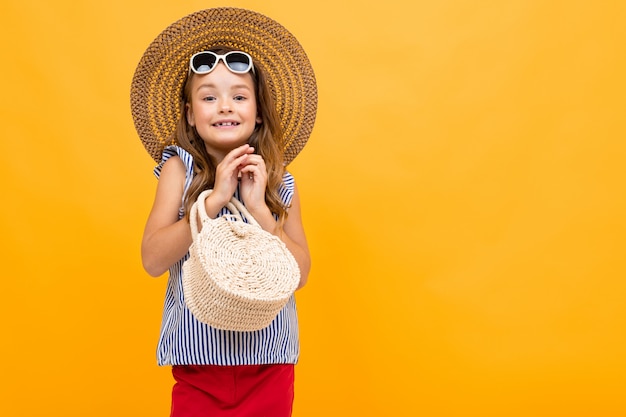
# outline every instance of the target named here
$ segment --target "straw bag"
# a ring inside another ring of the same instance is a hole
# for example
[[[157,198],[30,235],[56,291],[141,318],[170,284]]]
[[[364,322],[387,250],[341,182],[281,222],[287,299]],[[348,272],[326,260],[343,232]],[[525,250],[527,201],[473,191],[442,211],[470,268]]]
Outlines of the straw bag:
[[[296,260],[279,238],[262,229],[242,204],[234,196],[226,206],[231,213],[214,219],[208,218],[204,202],[212,190],[208,190],[201,193],[190,210],[190,224],[193,241],[189,250],[189,257],[183,265],[183,290],[187,307],[198,320],[219,329],[238,331],[254,331],[268,326],[283,308],[299,284],[300,272]],[[203,229],[198,233],[198,214]],[[244,222],[242,215],[248,222]]]

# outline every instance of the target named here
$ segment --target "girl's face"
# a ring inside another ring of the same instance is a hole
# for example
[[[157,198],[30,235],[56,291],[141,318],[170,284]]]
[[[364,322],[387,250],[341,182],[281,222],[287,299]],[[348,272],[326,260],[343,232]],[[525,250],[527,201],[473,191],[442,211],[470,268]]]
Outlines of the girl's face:
[[[186,106],[186,114],[188,123],[196,128],[197,132],[204,142],[208,153],[219,162],[230,150],[247,143],[257,124],[263,122],[257,112],[256,99],[254,84],[250,73],[242,74],[236,74],[230,71],[223,63],[219,63],[212,72],[203,75],[193,74],[189,103]]]

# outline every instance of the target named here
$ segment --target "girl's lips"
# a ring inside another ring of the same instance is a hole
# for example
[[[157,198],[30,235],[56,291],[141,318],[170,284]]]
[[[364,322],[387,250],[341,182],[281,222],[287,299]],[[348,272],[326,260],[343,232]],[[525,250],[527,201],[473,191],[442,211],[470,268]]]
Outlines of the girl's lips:
[[[213,126],[216,127],[228,127],[237,126],[241,123],[239,123],[235,121],[219,121],[221,122],[214,123]]]

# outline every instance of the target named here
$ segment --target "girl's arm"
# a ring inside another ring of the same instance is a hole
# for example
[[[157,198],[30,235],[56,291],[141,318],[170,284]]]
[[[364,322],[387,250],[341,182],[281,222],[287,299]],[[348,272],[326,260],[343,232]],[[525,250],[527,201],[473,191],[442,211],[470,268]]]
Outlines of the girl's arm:
[[[296,259],[300,268],[301,275],[300,282],[298,289],[302,288],[307,282],[311,264],[310,254],[306,237],[302,221],[299,195],[297,187],[294,182],[294,193],[291,205],[289,209],[289,214],[283,226],[283,232],[281,238],[286,244],[289,249]]]
[[[294,182],[294,193],[288,215],[281,231],[273,216],[268,209],[255,213],[250,211],[252,215],[264,230],[280,237],[296,260],[300,269],[301,277],[298,289],[302,288],[307,282],[311,264],[310,254],[302,221],[299,195],[297,187]]]
[[[156,277],[161,275],[186,254],[192,242],[189,224],[185,219],[177,220],[184,190],[185,172],[185,167],[182,161],[177,155],[167,160],[162,167],[156,192],[155,200],[147,221],[144,231],[141,249],[142,260],[144,269],[152,276]]]

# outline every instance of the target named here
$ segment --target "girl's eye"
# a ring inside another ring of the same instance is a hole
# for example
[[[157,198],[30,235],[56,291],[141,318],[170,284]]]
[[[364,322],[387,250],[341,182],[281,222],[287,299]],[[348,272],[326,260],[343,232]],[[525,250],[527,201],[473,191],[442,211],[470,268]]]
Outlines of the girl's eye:
[[[203,99],[203,101],[214,101],[215,99],[215,97],[211,96],[205,96]]]
[[[246,97],[242,95],[238,95],[234,97],[234,100],[238,101],[242,101],[246,99]]]

